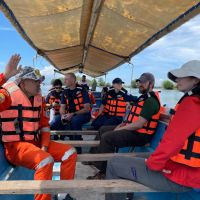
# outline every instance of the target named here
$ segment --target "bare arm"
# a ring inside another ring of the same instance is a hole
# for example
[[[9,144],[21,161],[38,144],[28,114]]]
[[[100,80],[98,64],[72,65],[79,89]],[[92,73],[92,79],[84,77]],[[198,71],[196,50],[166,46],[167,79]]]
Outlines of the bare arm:
[[[66,105],[67,104],[61,104],[60,108],[60,112],[61,116],[67,114],[65,113]]]
[[[91,104],[87,103],[85,105],[84,103],[84,108],[80,110],[75,112],[74,114],[83,114],[89,112],[90,112],[90,105]]]
[[[118,128],[114,129],[117,130],[137,130],[143,127],[144,125],[147,121],[146,119],[140,116],[138,120],[133,123],[128,124],[124,126],[122,126]]]

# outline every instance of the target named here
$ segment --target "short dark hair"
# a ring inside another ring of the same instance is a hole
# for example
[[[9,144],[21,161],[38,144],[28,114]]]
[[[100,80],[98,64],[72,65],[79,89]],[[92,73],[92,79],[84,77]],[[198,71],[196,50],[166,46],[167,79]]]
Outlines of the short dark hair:
[[[103,87],[102,90],[103,92],[107,93],[108,91],[108,87]]]
[[[71,76],[76,82],[76,75],[73,73],[69,73],[65,74]]]
[[[53,86],[57,86],[58,85],[62,86],[62,81],[59,79],[55,79],[52,84]]]

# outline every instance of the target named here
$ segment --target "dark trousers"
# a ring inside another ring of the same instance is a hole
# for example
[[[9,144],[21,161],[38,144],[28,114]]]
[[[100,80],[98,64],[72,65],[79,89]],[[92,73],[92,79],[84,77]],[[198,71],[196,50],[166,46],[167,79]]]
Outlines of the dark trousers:
[[[85,113],[83,114],[79,114],[75,116],[73,116],[69,124],[69,128],[67,129],[72,130],[82,130],[82,128],[83,124],[84,124],[90,121],[91,116],[90,113]],[[72,136],[67,136],[71,139],[69,140],[82,140],[82,136],[80,135],[74,135]],[[76,149],[78,154],[82,153],[82,151],[81,147],[77,147]]]
[[[49,123],[50,125],[50,129],[53,130],[66,130],[67,128],[67,126],[62,123],[61,119],[61,115],[59,114],[58,114],[54,116],[53,120]],[[64,140],[65,136],[66,135],[59,135],[61,136],[57,135],[51,135],[51,140],[56,140],[61,139],[59,140]]]
[[[64,125],[61,120],[61,116],[60,115],[56,115],[52,122],[50,124],[51,130],[82,130],[82,125],[90,121],[91,116],[90,113],[86,113],[82,114],[79,114],[75,116],[73,116],[70,122]],[[82,136],[80,135],[73,135],[75,136],[69,135],[71,136],[68,136],[70,140],[82,140]],[[60,139],[59,138],[58,135],[54,135],[53,137],[52,135],[52,139],[56,140]],[[77,153],[81,153],[81,147],[77,147]],[[59,137],[62,141],[63,139],[64,141],[65,135],[63,135]]]
[[[97,153],[111,153],[115,152],[116,148],[119,148],[131,146],[144,146],[145,144],[150,142],[152,137],[151,135],[142,134],[135,131],[125,130],[114,131],[113,129],[116,128],[113,126],[105,126],[100,129],[100,144],[98,148],[97,149]],[[104,173],[106,172],[106,170],[107,162],[105,161],[101,162],[94,162],[94,164],[98,169]]]
[[[99,130],[100,127],[103,126],[117,125],[121,123],[123,121],[123,117],[115,116],[111,116],[107,114],[103,114],[105,115],[101,115],[96,118],[92,123],[91,125],[93,126],[95,130]]]
[[[101,140],[101,138],[104,132],[105,134],[107,131],[111,131],[115,129],[116,126],[102,126],[99,130],[99,134],[96,135],[94,140]],[[98,147],[91,147],[89,152],[92,153],[98,153]]]

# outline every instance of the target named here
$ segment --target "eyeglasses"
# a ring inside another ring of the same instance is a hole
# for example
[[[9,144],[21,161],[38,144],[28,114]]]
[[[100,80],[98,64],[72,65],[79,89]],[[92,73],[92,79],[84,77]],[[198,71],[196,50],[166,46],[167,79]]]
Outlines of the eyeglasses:
[[[62,87],[55,87],[55,89],[62,89]]]

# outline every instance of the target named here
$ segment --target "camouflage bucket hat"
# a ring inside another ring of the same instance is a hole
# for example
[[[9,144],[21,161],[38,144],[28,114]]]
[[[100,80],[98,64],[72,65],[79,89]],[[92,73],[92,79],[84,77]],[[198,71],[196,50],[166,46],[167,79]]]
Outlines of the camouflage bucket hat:
[[[17,74],[15,78],[16,78],[15,80],[18,84],[22,81],[20,80],[31,79],[37,81],[43,82],[45,79],[45,77],[41,75],[41,74],[39,70],[29,66],[25,66],[20,72],[21,73]]]

